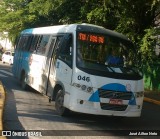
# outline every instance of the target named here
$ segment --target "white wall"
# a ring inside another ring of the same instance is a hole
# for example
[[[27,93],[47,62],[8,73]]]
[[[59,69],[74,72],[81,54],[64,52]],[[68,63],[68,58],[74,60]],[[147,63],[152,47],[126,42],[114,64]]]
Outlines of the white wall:
[[[0,46],[4,47],[2,48],[6,50],[12,49],[12,45],[8,38],[7,39],[8,33],[6,32],[2,33],[0,33]]]

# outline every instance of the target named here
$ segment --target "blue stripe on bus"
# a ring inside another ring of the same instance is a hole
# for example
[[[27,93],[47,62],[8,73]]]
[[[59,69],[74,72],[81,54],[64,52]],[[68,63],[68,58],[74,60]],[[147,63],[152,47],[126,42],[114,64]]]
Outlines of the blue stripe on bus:
[[[109,83],[111,84],[107,84],[101,87],[101,89],[108,90],[110,90],[122,92],[126,92],[127,91],[125,86],[121,84],[115,83]]]
[[[34,29],[25,29],[27,30],[24,30],[20,33],[23,34],[32,34],[33,30]]]
[[[89,99],[89,101],[94,102],[100,102],[100,100],[98,90],[97,91],[93,93]]]

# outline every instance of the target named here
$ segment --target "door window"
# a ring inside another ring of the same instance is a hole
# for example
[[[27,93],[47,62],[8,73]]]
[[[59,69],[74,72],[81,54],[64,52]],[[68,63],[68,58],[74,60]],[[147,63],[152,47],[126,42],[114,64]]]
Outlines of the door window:
[[[65,37],[64,35],[64,39],[62,45],[60,46],[59,55],[59,59],[60,59],[66,63],[71,67],[72,65],[72,54],[73,44],[73,40],[72,35],[68,35],[68,33]]]

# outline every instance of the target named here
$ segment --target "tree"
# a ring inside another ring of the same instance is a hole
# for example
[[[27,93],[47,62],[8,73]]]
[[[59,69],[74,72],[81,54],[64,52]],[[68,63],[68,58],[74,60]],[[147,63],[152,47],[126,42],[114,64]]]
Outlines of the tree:
[[[142,39],[145,33],[145,29],[148,29],[154,26],[156,17],[156,13],[159,6],[159,0],[140,0],[142,1],[136,0],[133,1],[129,0],[125,0],[127,1],[121,0],[121,5],[119,9],[119,15],[121,15],[121,17],[119,21],[118,20],[118,25],[116,28],[116,30],[123,33],[127,35],[132,39],[136,41],[139,41],[136,39]]]
[[[103,26],[109,29],[115,30],[122,33],[126,35],[137,44],[142,47],[142,41],[145,34],[146,29],[154,28],[155,24],[159,24],[159,20],[160,6],[160,0],[140,0],[142,1],[136,0],[132,1],[132,0],[76,0],[4,0],[0,2],[0,31],[5,31],[9,32],[9,36],[14,40],[17,35],[21,31],[26,28],[45,26],[61,24],[80,23],[85,22],[98,25]],[[141,49],[138,46],[137,49]]]
[[[13,42],[17,36],[21,30],[22,30],[27,27],[35,21],[35,15],[30,14],[28,10],[28,5],[27,7],[28,2],[25,0],[2,0],[4,1],[0,2],[0,30],[1,32],[5,31],[9,32],[9,37]]]

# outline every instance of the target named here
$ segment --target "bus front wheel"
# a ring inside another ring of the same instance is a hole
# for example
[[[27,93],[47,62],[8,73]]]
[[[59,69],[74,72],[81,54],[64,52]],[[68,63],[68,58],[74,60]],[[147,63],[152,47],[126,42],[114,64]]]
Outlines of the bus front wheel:
[[[57,93],[55,101],[55,105],[56,111],[59,115],[64,116],[68,115],[69,114],[69,110],[63,106],[64,102],[64,93],[62,89],[59,89],[57,92]]]

